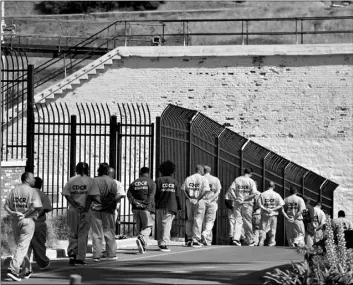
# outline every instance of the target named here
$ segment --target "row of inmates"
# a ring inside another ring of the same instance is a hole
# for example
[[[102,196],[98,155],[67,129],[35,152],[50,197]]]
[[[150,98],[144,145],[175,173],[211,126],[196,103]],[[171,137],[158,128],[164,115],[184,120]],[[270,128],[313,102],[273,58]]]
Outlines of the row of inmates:
[[[269,245],[274,247],[278,214],[281,208],[286,221],[286,233],[289,244],[295,246],[304,244],[304,237],[309,246],[323,238],[322,230],[325,224],[325,215],[318,204],[313,208],[308,200],[306,205],[295,189],[290,188],[290,196],[283,200],[279,194],[274,191],[276,185],[271,181],[267,190],[261,194],[257,191],[255,181],[251,178],[253,169],[245,169],[244,175],[236,178],[225,195],[230,227],[230,244],[239,246],[242,232],[247,245],[263,245],[268,233]],[[114,179],[114,170],[107,163],[100,164],[97,178],[90,178],[88,164],[80,162],[76,167],[77,176],[72,177],[66,184],[62,193],[69,202],[68,215],[68,223],[70,230],[68,253],[71,265],[84,265],[86,254],[89,229],[92,225],[93,261],[99,261],[102,256],[102,245],[104,239],[107,247],[107,259],[116,260],[115,223],[119,200],[125,195],[120,182]],[[139,233],[136,242],[141,253],[145,252],[154,222],[156,212],[158,245],[162,251],[169,251],[168,244],[170,237],[171,225],[178,211],[181,210],[179,183],[172,177],[176,166],[172,161],[164,161],[160,167],[161,176],[155,183],[150,177],[149,168],[143,167],[140,171],[140,177],[130,184],[127,195],[131,204],[137,229]],[[29,260],[31,243],[39,268],[46,268],[51,264],[45,254],[45,235],[44,231],[45,213],[51,210],[49,198],[31,187],[37,188],[33,174],[26,172],[21,176],[22,184],[11,191],[5,204],[5,209],[13,218],[13,227],[17,246],[14,257],[8,270],[8,276],[15,280],[20,280],[20,268],[25,269],[25,279],[33,273]],[[211,167],[207,165],[198,165],[194,174],[186,178],[181,187],[186,197],[187,220],[186,224],[187,246],[199,247],[201,244],[210,245],[212,240],[212,231],[218,206],[218,198],[221,188],[219,179],[211,175]],[[333,220],[333,225],[337,226],[341,225],[348,230],[353,229],[352,223],[345,218],[344,212],[340,210],[338,219]],[[39,242],[31,242],[34,233],[36,229]]]

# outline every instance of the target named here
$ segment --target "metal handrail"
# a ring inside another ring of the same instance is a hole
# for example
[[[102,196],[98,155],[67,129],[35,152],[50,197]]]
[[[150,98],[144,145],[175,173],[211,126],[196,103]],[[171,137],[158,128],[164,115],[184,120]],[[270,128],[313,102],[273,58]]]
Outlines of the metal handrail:
[[[303,36],[311,34],[335,34],[342,33],[353,34],[353,29],[348,30],[316,31],[304,30],[303,21],[322,20],[353,20],[353,16],[336,16],[332,17],[301,17],[279,18],[251,18],[229,19],[191,19],[169,20],[130,20],[116,21],[72,47],[70,47],[60,54],[60,39],[72,38],[68,36],[57,36],[59,43],[59,56],[48,61],[35,68],[35,75],[41,72],[60,61],[70,57],[70,63],[69,65],[50,74],[45,77],[34,82],[35,89],[52,79],[72,69],[85,60],[89,59],[94,55],[94,50],[106,45],[109,51],[109,43],[113,41],[115,49],[115,41],[119,38],[123,37],[125,46],[127,45],[128,40],[138,37],[150,37],[156,35],[148,34],[129,34],[128,27],[136,24],[157,23],[163,28],[162,33],[162,37],[183,36],[183,45],[189,45],[189,37],[194,36],[241,36],[242,44],[249,44],[249,36],[256,35],[296,35],[296,43],[303,43]],[[241,32],[234,32],[230,33],[222,32],[215,33],[199,32],[190,32],[188,24],[196,22],[241,22]],[[249,32],[249,23],[254,22],[266,21],[272,22],[277,21],[295,21],[295,31],[279,32]],[[79,48],[87,47],[98,40],[103,40],[103,43],[88,52],[80,59],[75,58]],[[181,33],[165,33],[165,26],[170,23],[183,23],[183,28]],[[116,34],[112,37],[104,37],[104,33],[114,26],[120,24],[124,25],[124,34]],[[8,35],[12,37],[17,35]],[[300,29],[297,28],[299,23]],[[48,36],[48,38],[54,38],[52,37]]]

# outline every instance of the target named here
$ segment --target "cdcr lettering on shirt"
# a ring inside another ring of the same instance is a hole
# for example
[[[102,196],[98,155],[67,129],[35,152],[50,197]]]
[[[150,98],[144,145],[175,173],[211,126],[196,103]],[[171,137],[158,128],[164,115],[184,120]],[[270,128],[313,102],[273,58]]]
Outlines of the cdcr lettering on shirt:
[[[86,194],[88,190],[87,189],[87,185],[73,185],[72,187],[73,191],[70,193],[75,194]]]
[[[139,191],[142,190],[147,190],[148,188],[148,182],[146,181],[138,181],[134,183],[135,189],[135,190]]]
[[[275,206],[275,199],[265,199],[265,207],[270,208],[274,208]]]
[[[161,191],[166,192],[175,192],[175,185],[171,183],[163,183],[162,186]]]
[[[25,198],[14,197],[13,200],[14,206],[17,208],[26,208],[27,206],[27,199]]]

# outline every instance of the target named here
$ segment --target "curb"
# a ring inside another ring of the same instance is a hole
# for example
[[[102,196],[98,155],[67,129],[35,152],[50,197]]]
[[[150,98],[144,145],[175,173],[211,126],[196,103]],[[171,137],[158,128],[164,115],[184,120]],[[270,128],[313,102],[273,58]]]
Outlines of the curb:
[[[61,247],[65,247],[66,248],[61,248],[51,249],[47,248],[46,253],[46,254],[50,260],[54,260],[60,258],[67,258],[66,250],[67,246],[64,245],[69,243],[67,242],[69,241],[63,241],[60,245]],[[136,237],[134,238],[128,238],[126,239],[116,240],[118,250],[122,248],[131,247],[137,247],[136,242]],[[1,257],[1,266],[8,267],[12,258],[12,256],[9,256],[5,257]],[[177,245],[183,245],[185,244],[184,239],[179,239],[176,241],[171,241],[167,244],[172,246]],[[149,239],[148,244],[151,246],[156,246],[158,245],[158,241],[153,239]],[[89,243],[87,247],[87,253],[93,253],[93,248],[92,244]],[[31,262],[32,262],[36,261],[33,259],[33,253],[31,257]]]

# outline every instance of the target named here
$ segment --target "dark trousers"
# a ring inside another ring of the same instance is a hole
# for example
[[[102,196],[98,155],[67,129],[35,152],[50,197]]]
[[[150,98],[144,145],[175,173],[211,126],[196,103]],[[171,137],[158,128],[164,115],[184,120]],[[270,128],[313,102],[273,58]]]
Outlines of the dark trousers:
[[[29,247],[27,255],[29,259],[33,250],[34,258],[34,259],[39,267],[41,268],[45,267],[49,264],[50,260],[49,259],[46,255],[46,246],[45,246],[47,235],[47,226],[45,222],[36,222],[35,225],[35,229],[34,234]]]

